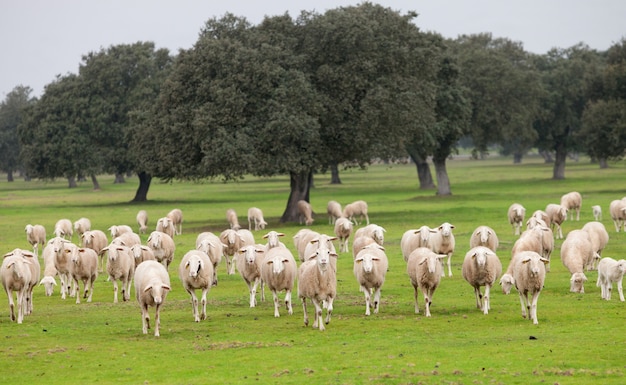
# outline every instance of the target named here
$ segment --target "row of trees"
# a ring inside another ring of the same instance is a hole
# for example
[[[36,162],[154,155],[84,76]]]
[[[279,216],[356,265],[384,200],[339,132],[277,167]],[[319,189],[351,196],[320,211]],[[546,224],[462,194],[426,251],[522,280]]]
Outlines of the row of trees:
[[[288,15],[266,17],[258,26],[231,14],[207,21],[194,46],[175,55],[148,42],[114,46],[84,55],[78,73],[60,76],[46,87],[41,99],[32,98],[30,87],[16,87],[0,106],[0,168],[10,175],[18,169],[35,178],[67,178],[72,187],[77,179],[89,176],[98,188],[96,174],[114,173],[120,182],[127,173],[136,173],[141,180],[134,201],[146,200],[152,176],[166,180],[216,178],[235,180],[249,174],[263,176],[290,174],[291,191],[282,220],[297,220],[296,201],[309,198],[313,174],[330,170],[333,183],[339,183],[339,167],[365,166],[374,159],[391,159],[410,156],[416,165],[420,188],[435,188],[428,160],[434,163],[438,195],[451,194],[445,163],[463,137],[471,137],[477,156],[496,144],[517,163],[533,146],[554,157],[554,179],[564,178],[566,154],[583,150],[606,167],[606,160],[622,157],[626,143],[626,107],[626,46],[624,39],[605,52],[596,52],[583,44],[538,55],[527,53],[521,44],[484,33],[447,40],[435,33],[421,31],[415,24],[416,13],[401,14],[378,5],[364,3],[357,6],[337,8],[323,14],[304,12],[294,20]]]

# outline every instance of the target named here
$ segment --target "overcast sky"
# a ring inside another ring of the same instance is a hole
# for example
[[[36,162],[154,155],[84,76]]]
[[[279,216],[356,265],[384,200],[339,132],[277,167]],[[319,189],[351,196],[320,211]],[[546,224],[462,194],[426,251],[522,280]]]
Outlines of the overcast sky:
[[[157,48],[168,48],[174,54],[181,48],[190,48],[195,42],[204,22],[213,17],[221,17],[227,12],[246,18],[255,25],[266,15],[273,16],[288,13],[294,18],[303,10],[313,10],[320,13],[340,6],[357,5],[362,1],[324,0],[219,0],[203,0],[0,0],[0,102],[17,85],[31,86],[35,96],[40,96],[45,85],[53,81],[58,74],[77,73],[82,55],[118,44],[127,44],[139,41],[154,41]],[[555,47],[568,48],[582,41],[594,49],[605,50],[626,36],[626,0],[382,0],[377,3],[404,13],[414,9],[419,15],[415,22],[422,30],[438,32],[446,37],[454,38],[458,35],[491,32],[494,37],[503,37],[522,42],[527,51],[542,54]]]

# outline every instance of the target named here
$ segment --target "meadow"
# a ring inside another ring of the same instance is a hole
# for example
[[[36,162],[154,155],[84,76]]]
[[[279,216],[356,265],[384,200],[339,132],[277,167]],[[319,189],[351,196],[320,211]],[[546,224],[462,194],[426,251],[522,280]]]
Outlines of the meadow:
[[[516,238],[507,219],[507,208],[515,201],[525,206],[528,214],[560,200],[562,193],[579,190],[584,198],[580,221],[564,222],[563,234],[593,220],[591,205],[601,205],[610,240],[602,255],[620,259],[626,252],[626,233],[616,233],[608,211],[609,201],[626,196],[626,162],[615,162],[603,170],[586,159],[567,163],[565,180],[551,180],[553,166],[538,158],[527,157],[522,164],[513,165],[510,158],[494,158],[483,160],[452,159],[447,163],[453,195],[440,197],[432,190],[420,190],[414,165],[374,165],[365,170],[341,170],[342,185],[329,185],[330,175],[316,174],[310,200],[316,215],[312,230],[333,234],[325,212],[327,202],[333,198],[343,205],[360,198],[368,201],[370,221],[386,228],[385,247],[390,262],[379,313],[365,316],[365,302],[352,273],[352,254],[340,253],[338,260],[338,293],[331,322],[324,332],[303,325],[302,308],[294,287],[294,315],[287,315],[283,304],[280,318],[274,318],[270,291],[266,291],[267,300],[250,309],[247,287],[239,275],[226,275],[225,263],[218,267],[219,283],[208,294],[208,320],[194,323],[189,298],[181,285],[177,270],[182,255],[194,246],[197,234],[204,231],[220,232],[227,227],[225,213],[228,208],[236,209],[241,224],[247,227],[246,210],[253,205],[263,209],[269,229],[286,233],[283,242],[297,255],[291,238],[303,225],[279,223],[290,190],[287,176],[268,178],[248,177],[232,184],[215,181],[162,183],[153,181],[146,203],[131,204],[138,182],[132,177],[124,184],[113,184],[113,177],[100,177],[101,191],[93,191],[90,182],[69,190],[65,180],[0,183],[0,252],[5,253],[17,247],[29,249],[23,229],[27,223],[44,225],[50,235],[57,219],[89,217],[93,228],[105,231],[111,225],[126,224],[136,228],[135,215],[140,208],[148,211],[150,228],[173,207],[184,211],[183,235],[175,237],[177,250],[169,271],[173,285],[161,312],[161,338],[142,334],[139,307],[132,292],[130,302],[113,303],[113,286],[102,273],[96,282],[92,303],[61,300],[57,286],[53,297],[46,297],[42,285],[34,290],[34,312],[20,325],[10,321],[5,293],[0,294],[0,383],[93,384],[238,384],[243,383],[318,384],[590,384],[624,384],[626,371],[625,303],[620,302],[616,290],[611,301],[602,301],[596,284],[597,272],[589,272],[584,294],[569,293],[569,274],[559,259],[561,240],[557,240],[549,272],[538,305],[538,326],[522,317],[517,291],[505,296],[497,285],[492,292],[490,314],[484,315],[476,308],[473,290],[461,276],[461,263],[469,247],[469,236],[479,224],[494,227],[500,239],[498,254],[505,270]],[[413,291],[400,250],[400,239],[405,230],[426,225],[433,227],[447,221],[455,225],[456,250],[452,257],[453,277],[444,277],[434,296],[430,319],[414,312]],[[265,231],[253,232],[259,243]]]

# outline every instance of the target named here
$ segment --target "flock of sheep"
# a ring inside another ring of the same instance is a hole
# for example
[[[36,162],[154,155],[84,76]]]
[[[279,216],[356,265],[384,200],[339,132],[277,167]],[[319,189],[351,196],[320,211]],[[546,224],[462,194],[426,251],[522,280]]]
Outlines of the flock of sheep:
[[[337,252],[333,241],[338,240],[340,252],[349,253],[349,240],[352,236],[353,273],[365,300],[365,314],[378,313],[381,293],[389,263],[384,246],[385,228],[369,222],[367,202],[359,200],[342,207],[337,201],[329,201],[327,208],[329,223],[334,226],[334,235],[321,234],[306,227],[297,232],[292,241],[300,264],[281,239],[285,234],[270,230],[262,237],[267,243],[256,243],[253,231],[265,230],[267,224],[260,209],[252,206],[248,211],[248,229],[241,228],[235,210],[229,209],[225,214],[230,227],[217,235],[207,231],[197,235],[195,247],[180,258],[178,272],[182,285],[191,297],[193,317],[196,322],[206,319],[207,293],[218,283],[217,268],[224,257],[228,274],[234,274],[236,268],[249,289],[249,307],[256,307],[258,288],[264,301],[264,286],[272,292],[275,318],[280,316],[279,294],[284,291],[284,301],[288,314],[293,314],[291,295],[297,280],[297,296],[302,301],[304,324],[308,326],[307,299],[315,307],[313,327],[323,330],[330,321],[337,292]],[[91,229],[90,219],[82,218],[73,223],[67,219],[61,219],[55,225],[53,238],[46,240],[46,229],[40,225],[27,225],[24,232],[33,250],[16,249],[4,255],[0,273],[3,286],[8,295],[11,319],[20,323],[33,309],[32,292],[37,284],[43,285],[47,296],[52,295],[58,279],[62,299],[72,296],[80,303],[79,283],[83,282],[83,298],[91,302],[94,283],[99,273],[106,272],[114,288],[113,302],[118,302],[118,283],[123,301],[129,301],[132,281],[140,308],[144,335],[150,328],[149,307],[155,307],[154,335],[159,337],[160,309],[171,287],[168,269],[174,258],[176,247],[173,238],[182,233],[182,210],[175,209],[157,221],[156,227],[143,246],[138,233],[147,233],[148,215],[143,209],[137,214],[138,234],[126,225],[110,226],[111,243],[103,231]],[[577,191],[563,195],[560,204],[548,204],[545,211],[537,210],[527,220],[525,207],[515,202],[508,210],[509,222],[518,238],[513,246],[511,260],[504,274],[497,252],[499,243],[497,233],[489,226],[479,225],[471,235],[469,249],[462,262],[462,276],[474,289],[477,308],[487,315],[490,308],[490,290],[498,281],[507,295],[514,285],[519,294],[523,317],[537,324],[537,302],[548,271],[555,238],[563,238],[560,226],[567,218],[579,220],[582,197]],[[405,231],[400,243],[408,277],[414,289],[415,313],[419,313],[418,292],[423,294],[425,316],[431,317],[430,306],[447,264],[448,276],[452,276],[451,258],[455,250],[454,226],[446,222],[436,228],[422,227]],[[600,256],[610,237],[601,222],[601,208],[593,206],[595,220],[568,234],[561,247],[561,261],[571,274],[570,291],[584,293],[585,271],[598,270],[597,282],[603,299],[610,300],[613,282],[617,282],[620,300],[624,301],[622,279],[626,269],[626,261]],[[617,231],[626,231],[626,198],[611,202],[610,211]],[[297,204],[301,224],[309,226],[313,223],[313,211],[309,202],[301,201]],[[75,231],[80,237],[80,246],[70,242]],[[43,273],[37,256],[42,247]],[[355,231],[360,221],[366,224]],[[17,292],[16,304],[12,292]],[[200,301],[195,293],[201,291]]]

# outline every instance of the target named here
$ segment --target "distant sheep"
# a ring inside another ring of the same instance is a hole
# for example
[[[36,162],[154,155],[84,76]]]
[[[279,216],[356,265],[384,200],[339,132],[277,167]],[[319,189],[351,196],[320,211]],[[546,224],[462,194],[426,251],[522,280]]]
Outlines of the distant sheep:
[[[54,229],[54,232],[55,236],[64,238],[70,240],[72,240],[71,239],[73,235],[72,222],[68,219],[61,219],[56,222]]]
[[[57,284],[55,278],[54,278],[58,273],[54,264],[54,261],[56,256],[56,252],[52,243],[47,243],[42,252],[42,256],[44,261],[44,268],[43,277],[38,285],[44,285],[45,295],[50,297],[53,293],[54,288]]]
[[[136,267],[141,263],[148,260],[156,260],[153,250],[150,247],[138,244],[133,245],[129,248],[134,260],[135,266]]]
[[[592,211],[594,218],[595,221],[601,221],[602,219],[602,210],[601,206],[597,205],[593,205],[595,206],[592,206]]]
[[[38,246],[41,245],[43,249],[46,244],[46,231],[44,226],[38,224],[34,225],[28,224],[25,228],[27,242],[33,247],[33,253],[38,257]]]
[[[248,287],[249,291],[249,307],[255,307],[257,303],[256,298],[257,287],[261,284],[262,286],[261,273],[261,265],[264,258],[265,248],[260,245],[246,245],[239,250],[236,258],[237,264],[237,268],[242,278]],[[261,287],[261,292],[262,300],[264,300],[264,291]]]
[[[335,224],[336,220],[341,217],[342,217],[342,210],[341,206],[337,201],[331,200],[330,200],[327,205],[327,212],[329,220],[329,224]]]
[[[223,251],[226,260],[227,268],[227,274],[231,275],[235,273],[235,267],[236,263],[235,261],[237,252],[244,246],[249,245],[254,245],[255,243],[253,234],[249,230],[243,229],[236,230],[232,229],[226,229],[220,233],[219,238],[224,246]]]
[[[502,273],[502,266],[498,257],[491,248],[484,246],[475,246],[468,251],[465,256],[462,267],[462,273],[463,277],[474,289],[477,308],[481,310],[486,315],[490,309],[490,290]],[[484,295],[481,294],[480,287],[485,286]]]
[[[141,240],[138,234],[135,233],[131,231],[132,232],[126,232],[121,234],[117,237],[112,239],[111,243],[124,246],[131,247],[136,244],[141,244]]]
[[[10,317],[12,321],[17,321],[18,325],[22,323],[27,310],[27,302],[26,298],[31,277],[31,271],[28,266],[29,262],[18,255],[11,255],[4,258],[0,267],[0,278],[4,289],[8,297],[10,312]],[[17,318],[16,316],[13,292],[17,292]]]
[[[610,202],[609,211],[614,224],[617,233],[619,232],[621,227],[624,232],[626,232],[626,201],[622,200],[614,200]]]
[[[229,224],[229,228],[236,231],[240,229],[241,227],[238,221],[238,220],[237,214],[234,209],[228,209],[226,212],[226,217],[227,221]]]
[[[213,284],[213,265],[207,254],[198,250],[190,250],[182,257],[179,267],[179,276],[184,288],[191,296],[192,310],[195,322],[206,319],[206,315],[207,295]],[[202,306],[201,314],[199,311],[199,304],[197,296],[195,292],[197,289],[202,291],[200,302]]]
[[[331,259],[338,256],[328,248],[325,242],[319,242],[319,247],[316,251],[314,257],[301,264],[298,270],[298,296],[301,300],[303,305],[304,325],[308,326],[309,321],[307,311],[306,299],[309,298],[315,307],[315,313],[313,327],[317,328],[321,331],[325,330],[324,323],[322,320],[322,301],[326,304],[327,313],[325,323],[329,324],[333,308],[333,302],[336,296],[337,290],[337,279],[335,270],[331,264]]]
[[[455,238],[452,232],[455,226],[447,222],[445,222],[438,227],[436,232],[431,235],[429,244],[431,249],[437,254],[447,254],[448,277],[452,277],[451,262],[451,255],[453,254],[455,247]],[[442,276],[445,275],[442,269]]]
[[[100,272],[104,271],[104,257],[105,251],[102,250],[108,246],[108,240],[105,233],[99,230],[89,230],[84,232],[81,236],[82,246],[94,250],[99,257],[100,263]]]
[[[267,239],[266,249],[268,249],[281,246],[282,247],[287,247],[283,244],[285,243],[280,242],[279,238],[285,236],[285,234],[274,231],[270,231],[261,238],[266,239]]]
[[[353,272],[360,287],[365,296],[366,308],[365,315],[369,316],[371,306],[375,315],[379,312],[381,289],[385,281],[386,273],[388,269],[388,259],[383,247],[377,244],[372,244],[362,249],[353,261]]]
[[[576,213],[576,220],[579,221],[580,210],[582,205],[582,195],[578,192],[574,191],[563,195],[561,198],[560,204],[567,209],[570,214],[570,220],[574,220],[574,210]]]
[[[540,225],[541,223],[549,228],[551,224],[551,220],[549,215],[543,210],[535,210],[531,216],[531,217],[527,223],[528,228],[529,228],[533,227],[530,225],[530,220],[534,218],[536,224],[538,220]]]
[[[181,210],[177,208],[173,209],[168,213],[166,217],[170,219],[174,228],[175,232],[174,230],[175,235],[181,235],[182,233],[183,214]]]
[[[279,310],[279,300],[278,293],[285,290],[285,305],[289,315],[293,315],[292,300],[292,292],[297,272],[297,267],[296,262],[292,254],[287,248],[276,247],[267,250],[264,256],[261,256],[261,278],[264,283],[272,293],[274,305],[274,317],[280,317]]]
[[[368,206],[366,202],[362,200],[359,200],[348,204],[345,206],[343,212],[343,216],[351,220],[354,224],[358,226],[359,224],[357,217],[359,217],[362,222],[365,217],[366,221],[366,224],[369,225]]]
[[[476,228],[472,234],[470,240],[470,249],[479,246],[484,246],[490,249],[494,252],[496,252],[499,245],[498,237],[494,229],[488,226],[481,225]]]
[[[81,217],[81,218],[74,222],[74,229],[76,233],[80,236],[86,231],[92,230],[91,229],[91,223],[89,219],[84,217]]]
[[[114,225],[108,228],[109,233],[110,232],[112,239],[116,238],[125,233],[133,233],[133,231],[131,227],[126,225]]]
[[[147,334],[147,332],[150,327],[148,308],[155,305],[156,309],[154,324],[155,328],[154,336],[159,337],[160,319],[160,309],[165,300],[167,294],[171,289],[169,276],[167,270],[163,265],[156,261],[145,261],[138,266],[135,272],[134,282],[136,297],[141,309],[142,317],[143,334]]]
[[[604,225],[601,222],[594,221],[588,222],[582,227],[582,230],[587,232],[593,249],[596,254],[592,260],[587,262],[586,269],[589,270],[594,270],[597,263],[602,256],[602,252],[606,246],[609,239],[609,235]]]
[[[403,235],[400,243],[403,257],[406,263],[408,260],[408,258],[412,251],[420,247],[429,247],[429,241],[431,234],[438,230],[431,229],[427,226],[422,226],[418,229],[411,229],[406,231]]]
[[[384,233],[387,231],[383,227],[376,224],[368,224],[368,225],[359,229],[355,233],[355,238],[363,236],[368,236],[372,238],[378,244],[382,246],[384,245]]]
[[[175,226],[172,220],[168,217],[162,217],[157,220],[157,222],[155,230],[166,234],[173,238],[175,236],[176,230]]]
[[[340,252],[349,252],[349,239],[353,230],[353,226],[352,222],[347,219],[348,218],[340,217],[336,219],[334,227],[334,233],[339,240]]]
[[[217,268],[221,261],[222,257],[224,254],[224,245],[218,236],[210,232],[203,232],[198,235],[196,239],[196,249],[204,252],[207,254],[213,265],[213,284],[215,287],[218,283]]]
[[[73,282],[70,276],[70,260],[77,246],[70,242],[60,237],[55,237],[54,241],[56,253],[55,263],[55,267],[57,270],[60,277],[61,285],[61,298],[65,300],[67,296],[75,296]],[[58,239],[63,239],[63,241],[58,241]]]
[[[84,248],[74,248],[72,256],[70,259],[70,275],[72,278],[77,289],[76,298],[76,304],[80,303],[80,296],[78,292],[79,286],[79,281],[83,281],[83,298],[87,298],[87,302],[91,302],[93,293],[94,284],[98,275],[98,254],[92,249],[82,247]]]
[[[522,225],[524,221],[525,213],[526,209],[522,205],[518,203],[513,203],[508,210],[508,219],[513,228],[515,235],[520,235]]]
[[[310,226],[313,224],[314,220],[312,216],[313,212],[312,208],[310,203],[304,200],[299,200],[297,203],[297,207],[299,219],[299,224],[307,224],[305,225]]]
[[[425,303],[425,317],[431,317],[430,308],[435,290],[439,285],[443,271],[441,260],[448,255],[438,255],[429,248],[419,247],[410,254],[407,263],[407,273],[414,288],[415,313],[419,315],[418,296],[418,288],[422,291]]]
[[[613,282],[617,282],[617,287],[620,299],[623,303],[625,301],[622,283],[623,277],[626,272],[626,260],[622,259],[617,261],[611,258],[606,257],[606,258],[601,259],[598,265],[598,277],[596,285],[601,288],[601,298],[605,300],[611,300],[612,284]]]
[[[252,230],[252,223],[254,223],[254,230],[256,231],[260,230],[264,230],[267,224],[267,223],[264,219],[262,210],[256,207],[252,207],[248,209],[247,218],[248,218],[249,230]]]
[[[563,235],[561,225],[567,218],[567,208],[558,204],[548,204],[545,211],[549,218],[551,228],[554,234],[557,239],[562,239]]]
[[[522,251],[516,259],[515,265],[513,271],[515,286],[519,293],[522,312],[522,317],[526,318],[528,311],[528,317],[534,324],[538,324],[537,313],[537,303],[539,295],[544,285],[546,272],[545,265],[549,262],[537,253],[530,251]],[[527,298],[530,293],[531,299]]]
[[[114,291],[114,303],[118,303],[118,279],[121,283],[122,289],[122,298],[124,302],[130,300],[130,290],[135,270],[135,260],[129,247],[112,244],[105,249],[108,253],[107,265],[106,269],[110,279],[113,283]]]
[[[147,210],[141,210],[137,213],[136,218],[136,220],[139,227],[139,233],[144,234],[146,233],[148,226],[148,215],[146,211]]]
[[[176,247],[172,237],[164,233],[156,231],[153,231],[150,235],[146,242],[147,246],[148,246],[153,250],[154,256],[156,260],[164,265],[167,269],[172,261],[174,257]]]
[[[572,275],[570,281],[570,292],[584,293],[584,282],[588,281],[584,273],[584,268],[594,257],[595,253],[587,232],[580,230],[572,230],[562,244],[560,253],[562,262]]]

